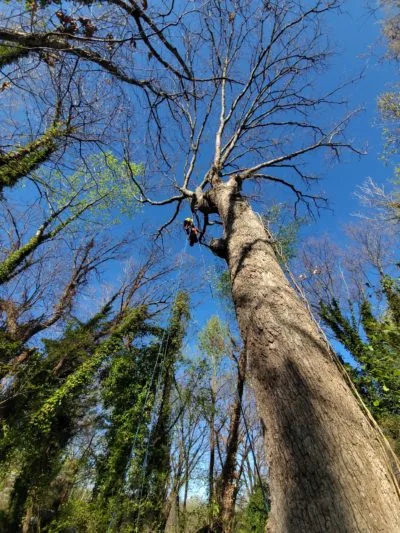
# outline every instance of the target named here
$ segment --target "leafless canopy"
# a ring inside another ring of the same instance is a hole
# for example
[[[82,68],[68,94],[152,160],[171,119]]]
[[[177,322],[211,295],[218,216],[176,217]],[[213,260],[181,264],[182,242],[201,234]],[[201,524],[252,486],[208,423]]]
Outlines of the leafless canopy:
[[[318,93],[315,87],[317,78],[321,80],[331,53],[329,44],[321,25],[327,12],[340,9],[341,2],[336,0],[282,1],[228,0],[223,1],[209,0],[205,2],[191,2],[192,10],[182,17],[179,27],[183,49],[181,53],[193,75],[191,90],[186,91],[185,96],[168,101],[166,108],[152,107],[152,122],[148,129],[149,139],[157,156],[147,178],[137,183],[140,193],[138,201],[154,205],[174,204],[175,208],[170,219],[159,231],[164,229],[175,220],[185,199],[189,199],[194,210],[199,209],[205,216],[204,230],[208,223],[208,214],[201,197],[219,180],[235,177],[242,181],[251,179],[285,186],[293,193],[295,203],[304,202],[308,207],[320,205],[323,199],[307,192],[308,185],[318,177],[305,167],[306,157],[313,152],[324,153],[338,157],[344,148],[358,153],[344,133],[353,112],[345,112],[337,121],[324,118],[322,112],[345,103],[341,95],[348,81]],[[168,178],[168,184],[176,191],[166,199],[160,196],[160,176],[163,172]]]
[[[353,112],[340,112],[340,118],[332,119],[330,110],[339,104],[345,104],[341,93],[348,82],[339,82],[336,87],[317,91],[316,84],[323,88],[322,77],[332,51],[322,27],[326,14],[340,9],[343,0],[204,0],[147,2],[108,0],[100,4],[92,2],[72,3],[65,10],[49,1],[36,10],[8,17],[0,31],[0,40],[20,53],[44,62],[53,74],[67,63],[71,90],[72,81],[90,79],[83,90],[76,87],[76,93],[85,102],[91,89],[103,96],[87,107],[98,112],[110,111],[109,121],[102,121],[108,134],[129,115],[128,101],[118,107],[118,120],[111,112],[110,102],[119,99],[118,87],[137,100],[142,109],[134,128],[136,140],[145,136],[147,172],[141,181],[132,176],[139,190],[137,201],[153,205],[174,205],[171,218],[160,229],[160,233],[175,220],[185,200],[189,198],[194,209],[201,206],[201,195],[211,187],[215,177],[250,179],[282,185],[292,191],[295,202],[318,207],[324,199],[308,192],[308,185],[318,177],[304,166],[308,155],[325,152],[337,158],[343,149],[356,151],[345,135],[346,126]],[[14,84],[13,71],[4,66],[3,73]],[[127,137],[125,129],[120,125],[119,135]],[[126,141],[126,155],[129,159],[130,145]],[[171,195],[161,195],[167,189],[174,191]],[[205,230],[209,213],[205,213]]]

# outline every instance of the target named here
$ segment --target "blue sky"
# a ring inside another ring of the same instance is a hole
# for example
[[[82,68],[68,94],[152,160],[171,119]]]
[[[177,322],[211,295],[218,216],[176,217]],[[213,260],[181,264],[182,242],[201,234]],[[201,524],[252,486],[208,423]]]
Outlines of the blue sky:
[[[320,213],[320,218],[307,230],[314,235],[327,231],[340,241],[343,239],[342,225],[351,220],[351,213],[357,211],[359,205],[354,197],[354,190],[369,176],[379,182],[383,182],[392,176],[392,168],[384,165],[379,158],[383,149],[382,130],[377,112],[377,99],[380,93],[391,87],[397,80],[395,68],[390,62],[382,61],[383,50],[380,41],[380,22],[366,10],[366,2],[354,0],[347,3],[347,13],[332,21],[331,27],[335,35],[336,47],[341,51],[334,59],[332,68],[327,74],[325,82],[329,84],[341,77],[345,78],[363,72],[362,78],[346,90],[350,108],[363,108],[361,112],[352,122],[349,129],[349,137],[354,139],[355,145],[366,149],[367,155],[360,157],[346,156],[341,163],[326,171],[321,187],[328,198],[332,212],[326,211]]]
[[[312,163],[322,179],[313,191],[321,191],[329,200],[329,210],[321,210],[315,221],[302,230],[302,237],[317,236],[327,233],[340,245],[346,241],[342,227],[352,219],[351,214],[357,211],[358,205],[354,195],[355,190],[369,175],[381,183],[391,176],[392,170],[378,159],[383,145],[376,104],[378,95],[396,81],[395,66],[386,61],[382,61],[383,50],[380,44],[380,28],[378,20],[368,12],[366,4],[363,0],[348,0],[342,13],[329,14],[327,30],[333,49],[338,52],[330,61],[331,67],[316,80],[316,89],[333,87],[344,80],[362,75],[360,80],[346,88],[343,94],[348,101],[348,109],[363,108],[349,126],[348,136],[356,146],[367,149],[367,155],[360,157],[345,153],[341,162],[332,164],[316,156]],[[213,314],[218,312],[216,302],[211,298],[210,289],[205,283],[206,273],[218,262],[207,249],[196,247],[187,250],[184,263],[193,274],[192,279],[204,288],[199,294],[193,294],[196,305],[194,314],[199,328]],[[125,219],[122,225],[114,230],[123,233],[131,226],[138,227],[145,221],[147,231],[151,233],[169,218],[171,212],[169,206],[161,208],[145,206],[141,214],[136,214],[131,220]],[[166,253],[172,257],[182,252],[185,244],[185,235],[182,229],[183,218],[191,214],[187,204],[164,241]],[[264,196],[277,201],[285,201],[289,198],[286,190],[268,185],[264,189]],[[105,272],[105,281],[112,282],[119,278],[123,265],[115,262]],[[324,122],[337,115],[337,111],[327,108]],[[141,153],[139,145],[134,156],[140,161],[145,161],[147,154]],[[258,203],[253,206],[258,212],[264,208]],[[204,161],[208,159],[209,154],[203,154]],[[137,254],[136,248],[131,255]]]
[[[376,17],[370,14],[364,2],[359,0],[352,0],[345,3],[346,7],[343,12],[330,15],[327,29],[332,46],[337,53],[331,60],[331,68],[318,79],[321,88],[335,86],[342,80],[361,77],[358,81],[346,88],[344,94],[348,102],[348,109],[361,109],[349,126],[348,136],[357,147],[366,149],[367,154],[360,157],[350,153],[345,154],[340,162],[327,162],[320,158],[311,163],[317,166],[321,180],[314,190],[322,192],[329,200],[329,209],[321,210],[315,220],[302,230],[302,237],[329,234],[338,245],[346,243],[343,227],[353,219],[352,214],[358,210],[358,204],[354,194],[355,189],[369,176],[380,183],[391,177],[392,169],[379,159],[383,147],[382,132],[377,113],[377,97],[383,91],[389,88],[396,81],[395,66],[381,59],[384,53],[380,37],[380,24]],[[196,247],[186,249],[185,263],[193,273],[193,277],[203,289],[197,294],[192,293],[195,306],[194,315],[197,323],[193,327],[193,334],[201,327],[212,314],[221,312],[220,306],[212,299],[206,279],[208,273],[219,260],[215,259],[207,249]],[[164,240],[166,253],[172,256],[183,252],[185,244],[185,235],[182,229],[182,222],[185,216],[191,215],[188,204]],[[169,218],[171,211],[168,207],[145,207],[142,215],[123,225],[133,224],[138,225],[142,219],[146,221],[148,232],[153,231]],[[288,199],[287,191],[281,188],[268,186],[264,188],[265,194],[277,201],[284,201]],[[110,280],[117,276],[120,265],[114,264],[108,275]],[[326,109],[327,119],[336,114],[336,110]],[[257,210],[263,210],[260,203],[253,206]]]
[[[322,163],[320,170],[321,181],[317,186],[329,200],[329,209],[321,210],[315,221],[302,230],[302,236],[317,236],[327,233],[340,245],[345,243],[344,225],[355,219],[352,215],[359,207],[353,191],[369,176],[379,182],[383,182],[392,176],[392,167],[384,165],[379,158],[383,148],[382,131],[377,112],[377,99],[379,94],[392,86],[396,81],[395,65],[381,59],[384,53],[381,41],[379,21],[367,9],[365,1],[353,0],[346,3],[346,9],[340,14],[331,15],[329,21],[330,39],[337,54],[331,59],[331,67],[320,79],[321,86],[335,86],[339,80],[362,76],[359,80],[345,89],[349,109],[361,109],[350,125],[348,135],[355,145],[366,150],[367,154],[360,157],[353,154],[345,154],[340,162],[326,164]],[[215,262],[207,250],[203,250],[203,258],[195,246],[188,252],[197,260],[196,275],[202,275],[204,257],[207,267]],[[215,305],[205,296],[203,305],[197,308],[196,315],[204,321],[215,311]],[[168,242],[176,252],[180,249],[184,237],[178,224],[171,236],[174,242]],[[286,191],[276,188],[273,193],[278,201],[286,198]],[[157,207],[151,209],[156,223],[162,220],[162,216]],[[181,217],[188,215],[188,210]],[[331,112],[328,108],[327,115]],[[254,206],[259,209],[259,205]]]
[[[367,147],[367,155],[360,157],[347,153],[341,162],[331,165],[320,158],[315,157],[314,166],[318,168],[321,181],[317,186],[329,200],[329,210],[321,210],[317,219],[302,230],[302,237],[329,234],[338,245],[344,245],[346,241],[343,226],[352,220],[352,214],[359,208],[353,192],[369,176],[380,183],[391,177],[392,169],[378,160],[383,147],[382,133],[378,118],[376,104],[378,95],[397,81],[395,67],[388,62],[382,62],[383,49],[379,44],[380,28],[376,18],[369,14],[366,6],[367,0],[350,0],[345,3],[344,13],[330,16],[328,23],[332,46],[339,52],[331,61],[331,68],[318,79],[319,87],[329,87],[343,80],[362,75],[360,80],[347,88],[345,92],[349,109],[363,108],[350,125],[348,135],[357,147]],[[172,258],[184,253],[183,263],[192,285],[202,290],[191,291],[193,321],[186,345],[186,354],[194,353],[198,332],[212,315],[223,313],[223,308],[213,296],[216,292],[211,290],[207,280],[208,274],[218,262],[207,249],[196,246],[192,248],[187,248],[182,225],[183,218],[191,214],[187,204],[165,240],[165,252]],[[113,230],[123,233],[132,226],[138,228],[145,222],[148,233],[152,233],[170,217],[170,208],[145,207],[143,211]],[[104,282],[113,283],[122,275],[123,263],[114,262],[104,271]],[[280,188],[265,187],[265,195],[277,201],[286,201],[288,192]],[[90,301],[93,296],[89,295],[82,303],[82,310],[95,312],[99,303]],[[172,293],[177,292],[180,273],[171,275],[170,288]],[[135,243],[131,256],[137,258],[140,254]],[[139,160],[145,160],[145,153],[141,153],[139,148],[136,154]],[[327,118],[336,111],[326,109]],[[255,209],[262,210],[261,204],[256,204]]]

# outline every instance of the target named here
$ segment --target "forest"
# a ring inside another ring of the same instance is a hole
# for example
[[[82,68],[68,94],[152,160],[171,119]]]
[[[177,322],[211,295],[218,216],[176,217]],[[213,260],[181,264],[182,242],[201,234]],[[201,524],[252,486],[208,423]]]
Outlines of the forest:
[[[400,526],[400,135],[400,99],[398,73],[400,57],[400,2],[396,0],[1,0],[0,13],[0,533],[397,533]]]

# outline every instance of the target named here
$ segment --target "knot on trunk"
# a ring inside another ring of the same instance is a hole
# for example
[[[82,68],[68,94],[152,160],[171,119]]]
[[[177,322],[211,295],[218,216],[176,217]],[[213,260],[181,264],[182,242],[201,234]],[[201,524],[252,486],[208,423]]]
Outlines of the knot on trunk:
[[[209,246],[213,253],[219,257],[223,259],[227,260],[228,251],[227,248],[227,244],[226,239],[222,238],[218,238],[220,239],[212,239]]]

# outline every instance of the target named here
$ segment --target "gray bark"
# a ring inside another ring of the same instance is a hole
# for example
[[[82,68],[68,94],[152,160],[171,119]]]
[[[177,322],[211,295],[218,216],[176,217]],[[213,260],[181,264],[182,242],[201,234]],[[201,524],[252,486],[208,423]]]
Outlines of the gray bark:
[[[232,178],[228,184],[215,181],[206,201],[216,207],[224,225],[227,255],[237,316],[247,355],[249,376],[255,392],[259,413],[266,429],[265,443],[270,470],[271,512],[266,531],[273,533],[378,533],[393,533],[399,531],[400,517],[399,491],[383,441],[376,429],[364,413],[340,371],[326,343],[304,304],[289,284],[278,263],[270,240],[261,221],[241,195],[237,183]]]

